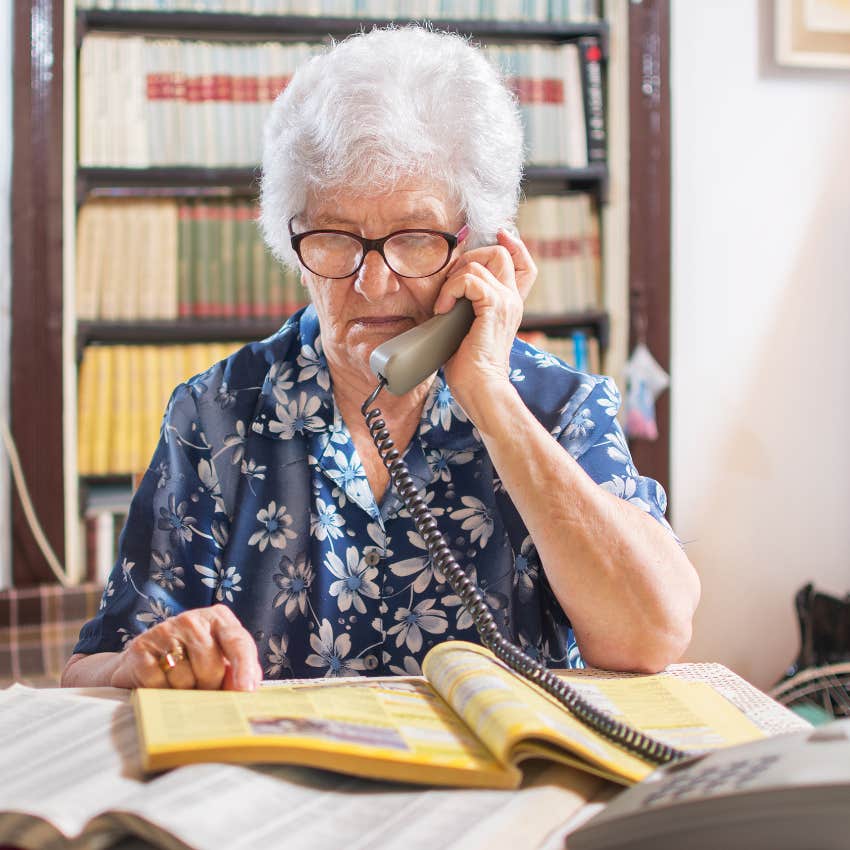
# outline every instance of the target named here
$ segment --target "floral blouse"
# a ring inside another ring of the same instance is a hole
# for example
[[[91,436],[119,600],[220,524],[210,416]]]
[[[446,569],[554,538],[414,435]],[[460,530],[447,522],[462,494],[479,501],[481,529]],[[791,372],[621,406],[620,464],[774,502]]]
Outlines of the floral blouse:
[[[176,389],[166,409],[158,447],[131,505],[116,564],[105,589],[98,614],[83,627],[75,653],[118,651],[136,634],[184,610],[220,603],[230,607],[254,638],[265,678],[419,673],[423,656],[435,643],[454,638],[478,641],[471,618],[431,561],[406,509],[391,488],[376,501],[346,425],[336,407],[315,311],[310,306],[291,317],[273,337],[247,346]],[[527,529],[499,478],[479,436],[438,372],[405,458],[455,556],[488,600],[503,633],[549,666],[584,666],[570,623],[552,592]],[[658,483],[637,474],[616,417],[620,397],[610,379],[581,374],[551,355],[517,340],[511,351],[510,377],[527,407],[598,484],[664,522],[666,496]]]

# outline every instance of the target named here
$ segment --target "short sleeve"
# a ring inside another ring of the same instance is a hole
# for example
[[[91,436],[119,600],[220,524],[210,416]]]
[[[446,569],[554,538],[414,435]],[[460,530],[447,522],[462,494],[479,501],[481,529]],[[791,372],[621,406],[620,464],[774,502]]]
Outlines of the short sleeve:
[[[621,403],[619,393],[612,379],[606,377],[597,379],[578,405],[571,405],[559,424],[557,439],[596,483],[619,498],[629,502],[652,516],[673,533],[665,517],[667,505],[666,493],[661,485],[653,479],[639,474],[635,467],[622,429],[616,417]]]
[[[156,451],[133,499],[119,543],[118,557],[104,590],[99,611],[82,629],[74,652],[87,654],[120,650],[133,636],[183,610],[211,604],[219,553],[227,539],[228,525],[210,447],[202,429],[192,388],[184,383],[174,391],[166,410]]]

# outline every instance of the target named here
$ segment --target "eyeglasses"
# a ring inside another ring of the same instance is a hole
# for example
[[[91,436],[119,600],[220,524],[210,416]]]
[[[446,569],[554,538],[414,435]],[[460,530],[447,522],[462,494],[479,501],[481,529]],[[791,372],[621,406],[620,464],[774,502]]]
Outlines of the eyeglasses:
[[[292,247],[305,267],[312,272],[324,278],[339,279],[350,277],[359,271],[368,253],[373,250],[379,253],[389,268],[398,276],[408,278],[420,278],[435,274],[447,266],[454,248],[468,236],[469,228],[466,224],[456,234],[428,229],[401,229],[378,239],[366,239],[356,234],[340,230],[312,230],[296,234],[293,230],[294,217],[288,221]]]

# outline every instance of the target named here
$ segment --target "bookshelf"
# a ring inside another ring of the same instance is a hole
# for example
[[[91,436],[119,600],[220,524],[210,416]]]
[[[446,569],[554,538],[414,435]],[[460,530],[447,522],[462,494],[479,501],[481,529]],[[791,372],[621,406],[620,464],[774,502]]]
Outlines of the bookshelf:
[[[93,344],[202,342],[207,341],[235,341],[247,339],[260,339],[272,334],[280,327],[281,321],[275,318],[242,320],[197,318],[184,320],[138,320],[130,322],[108,321],[78,321],[76,338],[78,359],[85,345]],[[599,340],[600,348],[605,349],[609,341],[610,325],[608,313],[599,309],[554,315],[528,314],[523,318],[523,329],[561,335],[576,330],[586,331]]]
[[[81,167],[76,170],[75,195],[78,206],[91,197],[254,197],[259,189],[259,175],[255,168],[199,168],[179,167],[153,167],[144,169]],[[555,192],[581,191],[591,193],[604,203],[608,195],[608,169],[606,164],[595,163],[582,168],[531,165],[527,168],[524,177],[524,191],[530,196]]]
[[[48,537],[65,556],[73,579],[82,572],[74,563],[80,547],[74,528],[79,511],[80,482],[76,474],[76,366],[86,343],[118,344],[132,342],[160,343],[259,338],[278,328],[280,320],[233,321],[212,319],[124,322],[77,322],[73,312],[74,218],[77,207],[88,199],[109,197],[246,198],[256,194],[256,170],[249,168],[78,168],[75,163],[76,50],[86,33],[97,31],[200,37],[207,39],[278,37],[293,40],[348,34],[360,22],[345,18],[277,17],[194,12],[147,12],[80,10],[58,0],[32,0],[32,5],[50,24],[34,30],[34,17],[15,19],[16,44],[34,43],[31,62],[23,52],[16,53],[16,104],[29,103],[29,114],[44,119],[37,127],[17,105],[15,113],[15,181],[13,195],[15,249],[12,268],[16,281],[31,280],[34,286],[13,303],[13,424],[40,515],[46,518]],[[624,308],[628,288],[624,258],[613,247],[627,233],[631,239],[649,238],[640,222],[642,213],[628,196],[629,137],[626,122],[608,122],[610,151],[608,161],[579,169],[547,166],[529,167],[524,188],[527,195],[589,192],[602,206],[604,301],[603,309],[556,315],[527,315],[523,328],[559,335],[580,329],[596,337],[607,352],[606,371],[616,374],[623,361],[628,331]],[[466,32],[483,40],[558,43],[586,35],[597,35],[608,59],[609,110],[627,101],[624,27],[635,11],[623,0],[606,4],[606,16],[617,20],[613,35],[608,23],[582,24],[470,21],[434,21],[440,27]],[[14,514],[15,583],[26,586],[49,578],[17,507]],[[32,390],[43,385],[43,369],[63,378],[45,394]],[[38,363],[32,357],[32,340],[43,340]],[[28,217],[26,211],[41,207],[41,221]],[[613,45],[619,45],[617,57],[609,55]],[[383,23],[369,18],[365,26]],[[619,96],[609,96],[618,84]]]
[[[368,27],[417,22],[417,19],[400,17],[391,19],[377,17],[359,18],[328,16],[239,14],[227,12],[170,11],[79,9],[76,13],[75,41],[78,47],[88,32],[102,30],[118,32],[196,35],[254,36],[264,38],[271,36],[295,40],[320,33],[336,37],[346,37],[361,24]],[[602,39],[603,53],[607,53],[608,22],[531,22],[519,20],[502,21],[497,20],[430,18],[439,29],[469,34],[484,39],[528,40],[557,43],[585,35],[596,35]]]

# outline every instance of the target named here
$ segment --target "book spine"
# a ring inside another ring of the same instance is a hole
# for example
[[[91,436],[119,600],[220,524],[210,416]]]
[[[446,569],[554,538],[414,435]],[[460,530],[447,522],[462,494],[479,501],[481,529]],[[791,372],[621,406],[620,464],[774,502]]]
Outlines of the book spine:
[[[236,314],[235,255],[236,227],[236,208],[234,203],[222,203],[220,210],[220,265],[221,293],[219,315],[226,318],[233,318]]]
[[[241,202],[235,205],[235,226],[234,230],[235,240],[234,256],[235,304],[235,315],[239,318],[248,318],[251,314],[252,260],[252,232],[255,228],[253,219],[254,207],[251,203]]]
[[[222,272],[223,254],[223,234],[222,230],[224,207],[220,202],[207,203],[208,249],[206,275],[208,282],[208,298],[204,315],[211,317],[221,317],[223,312],[224,296],[223,290],[224,280]]]
[[[251,297],[251,316],[257,318],[268,316],[267,257],[265,247],[258,231],[255,230],[252,242]]]
[[[114,538],[114,518],[112,513],[108,511],[99,511],[92,519],[94,542],[94,580],[103,585],[106,584],[114,562],[115,553]]]
[[[572,340],[574,351],[574,356],[573,360],[576,370],[583,372],[587,372],[589,367],[588,358],[588,353],[587,336],[584,332],[576,330],[572,334]]]
[[[192,219],[192,206],[186,202],[180,202],[178,209],[178,314],[180,318],[190,317],[192,313],[192,282],[193,270],[191,265],[193,230]]]
[[[112,440],[110,450],[110,458],[107,470],[107,474],[131,474],[134,470],[131,455],[132,442],[131,427],[131,419],[132,389],[130,379],[129,347],[124,345],[104,346],[113,360],[112,373],[113,388],[112,405]]]
[[[97,206],[87,203],[80,210],[77,220],[76,283],[76,311],[78,319],[91,320],[98,318],[98,281],[95,274],[96,264],[95,253],[97,249],[98,225],[96,218]]]
[[[585,296],[582,289],[583,279],[581,272],[581,251],[580,232],[576,215],[576,204],[581,196],[572,195],[558,199],[557,211],[559,247],[558,253],[559,263],[560,290],[562,297],[559,309],[565,312],[581,310],[585,307]]]
[[[143,390],[144,399],[142,411],[140,418],[142,425],[140,448],[143,460],[139,469],[145,468],[156,447],[159,435],[162,413],[168,401],[167,390],[161,389],[159,376],[160,370],[159,359],[161,347],[153,345],[145,345],[141,349],[142,375],[141,385]]]
[[[194,207],[194,214],[193,218],[194,230],[193,245],[195,249],[193,260],[194,280],[193,303],[193,316],[200,317],[208,317],[210,305],[210,279],[209,275],[210,245],[209,231],[211,223],[209,219],[208,204],[204,202],[197,202]]]
[[[157,230],[159,237],[153,249],[161,256],[160,272],[154,274],[150,284],[151,290],[160,293],[157,299],[156,314],[160,319],[176,319],[178,315],[178,276],[179,272],[178,241],[179,220],[178,204],[175,200],[162,201],[155,205]]]
[[[102,279],[100,313],[101,318],[108,321],[117,320],[120,316],[120,294],[118,282],[121,259],[118,253],[123,244],[121,213],[119,204],[114,200],[103,200],[104,260],[102,272]]]
[[[579,49],[581,57],[582,85],[584,100],[584,110],[587,144],[587,158],[589,162],[605,161],[607,154],[607,136],[606,129],[604,91],[602,71],[602,52],[598,37],[590,36],[579,40]]]
[[[94,436],[97,412],[98,384],[100,377],[100,365],[97,354],[99,349],[95,347],[87,347],[83,352],[78,381],[78,443],[77,447],[79,472],[83,475],[93,474],[95,470],[94,443]]]
[[[579,50],[577,44],[569,43],[558,48],[561,55],[564,89],[563,136],[566,142],[566,164],[571,167],[578,168],[586,167],[588,163],[587,138],[586,133]]]
[[[115,420],[113,406],[114,361],[111,346],[95,346],[90,349],[96,360],[96,370],[97,378],[95,407],[91,419],[91,434],[92,454],[91,475],[104,475],[109,473],[112,453],[112,447],[115,440],[114,425]]]

